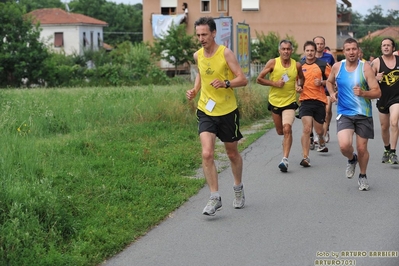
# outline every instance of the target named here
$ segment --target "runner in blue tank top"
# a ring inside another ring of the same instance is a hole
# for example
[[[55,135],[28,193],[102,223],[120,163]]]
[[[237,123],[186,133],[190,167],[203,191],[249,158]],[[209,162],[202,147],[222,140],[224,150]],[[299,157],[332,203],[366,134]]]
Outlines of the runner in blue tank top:
[[[346,59],[334,64],[327,82],[327,88],[330,94],[332,103],[337,101],[337,136],[339,145],[341,152],[348,160],[346,171],[347,178],[351,179],[354,175],[357,162],[359,162],[360,171],[358,180],[359,190],[369,190],[369,185],[367,179],[366,173],[369,156],[367,145],[368,139],[374,139],[374,130],[372,113],[371,108],[371,99],[379,98],[381,95],[381,90],[370,65],[359,60],[358,57],[359,47],[357,41],[351,37],[344,41],[343,50]],[[354,151],[353,144],[353,138],[354,132],[356,135],[356,145],[357,155]],[[338,91],[334,93],[334,86],[336,83]]]

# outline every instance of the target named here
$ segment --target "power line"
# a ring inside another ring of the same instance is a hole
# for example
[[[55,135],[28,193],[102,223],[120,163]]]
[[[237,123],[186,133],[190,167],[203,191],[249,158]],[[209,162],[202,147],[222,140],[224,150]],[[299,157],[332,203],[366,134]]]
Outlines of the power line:
[[[105,34],[128,34],[137,35],[141,35],[144,33],[142,32],[102,32]]]

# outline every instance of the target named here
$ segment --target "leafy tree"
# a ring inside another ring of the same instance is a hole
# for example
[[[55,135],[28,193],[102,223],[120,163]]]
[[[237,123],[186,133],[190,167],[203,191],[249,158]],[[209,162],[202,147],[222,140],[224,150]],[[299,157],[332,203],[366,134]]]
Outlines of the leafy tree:
[[[140,4],[132,5],[118,4],[104,0],[72,0],[69,4],[69,6],[73,12],[82,14],[107,22],[109,26],[104,29],[104,42],[115,45],[124,41],[137,42],[142,42],[142,5]]]
[[[389,21],[389,25],[399,25],[399,10],[388,10],[388,14],[387,19]]]
[[[193,63],[193,53],[198,49],[199,45],[197,39],[192,35],[188,35],[186,32],[186,24],[182,24],[177,26],[173,24],[171,27],[163,37],[165,38],[159,38],[154,41],[154,50],[157,55],[162,59],[175,66],[175,76],[177,73],[177,67],[186,63]]]
[[[384,37],[375,37],[373,38],[366,38],[360,43],[360,47],[362,48],[365,60],[366,58],[367,60],[370,56],[379,57],[377,56],[381,55],[381,42],[383,38]]]
[[[367,35],[369,29],[368,28],[363,22],[363,17],[360,13],[356,12],[352,12],[351,15],[351,24],[349,28],[349,31],[353,32],[355,38],[359,38],[363,36]]]
[[[388,18],[383,16],[383,10],[381,6],[382,5],[377,5],[372,9],[368,9],[369,14],[365,16],[364,20],[364,24],[368,25],[372,25],[372,24],[376,25],[380,25],[380,27],[376,29],[372,29],[372,31],[378,30],[388,26],[389,25],[390,25]]]
[[[256,40],[251,46],[251,56],[253,62],[262,63],[266,63],[269,59],[275,58],[279,56],[278,47],[281,39],[278,33],[274,32],[269,32],[266,36],[263,32],[261,33],[256,32]],[[292,57],[297,60],[300,58],[300,55],[296,54],[297,48],[298,50],[298,45],[296,41],[295,41],[293,37],[287,35],[285,39],[290,40],[293,44],[293,53]]]
[[[42,62],[47,58],[48,54],[45,46],[39,40],[40,32],[39,25],[33,25],[31,19],[25,15],[25,10],[24,6],[11,2],[0,3],[0,32],[0,63],[0,85],[15,86],[20,86],[23,78],[28,80],[28,85],[31,83],[38,83],[43,77],[43,69]]]
[[[28,13],[36,9],[49,8],[63,8],[65,7],[61,0],[17,0],[18,4],[23,5],[25,6],[27,14]]]

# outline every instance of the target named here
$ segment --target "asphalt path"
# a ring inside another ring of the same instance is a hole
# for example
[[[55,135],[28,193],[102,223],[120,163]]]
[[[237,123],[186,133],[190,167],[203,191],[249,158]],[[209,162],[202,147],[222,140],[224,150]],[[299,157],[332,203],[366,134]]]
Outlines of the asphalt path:
[[[219,191],[222,197],[223,209],[212,217],[201,215],[209,197],[209,190],[207,185],[167,219],[119,254],[102,264],[108,266],[147,265],[178,266],[231,265],[302,266],[325,265],[399,266],[399,166],[381,163],[383,146],[377,112],[374,107],[375,139],[369,141],[370,158],[367,173],[371,191],[358,191],[357,179],[359,171],[358,165],[353,180],[345,177],[346,160],[339,151],[336,134],[336,124],[334,117],[330,127],[331,141],[327,144],[329,153],[319,153],[315,150],[310,152],[311,167],[304,168],[298,164],[302,158],[300,140],[302,129],[302,122],[297,118],[293,127],[293,143],[289,160],[289,168],[287,173],[279,172],[278,165],[282,157],[282,139],[273,128],[242,152],[244,163],[244,185],[246,197],[246,208],[237,210],[232,207],[234,195],[232,187],[233,179],[230,167],[219,174]]]

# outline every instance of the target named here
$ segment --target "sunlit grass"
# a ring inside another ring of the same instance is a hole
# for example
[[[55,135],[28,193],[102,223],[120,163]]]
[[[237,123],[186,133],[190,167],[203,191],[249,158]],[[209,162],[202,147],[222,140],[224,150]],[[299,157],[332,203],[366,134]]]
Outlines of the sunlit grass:
[[[187,102],[184,91],[192,85],[181,85],[173,87],[152,87],[57,89],[11,90],[1,90],[0,135],[0,171],[0,265],[95,265],[119,251],[161,221],[170,213],[198,191],[205,183],[204,179],[192,178],[201,164],[200,152],[201,148],[198,140],[196,119],[194,114],[195,102]],[[267,115],[264,88],[239,89],[242,125],[249,125],[254,121]],[[260,136],[260,133],[248,141],[245,145]]]

